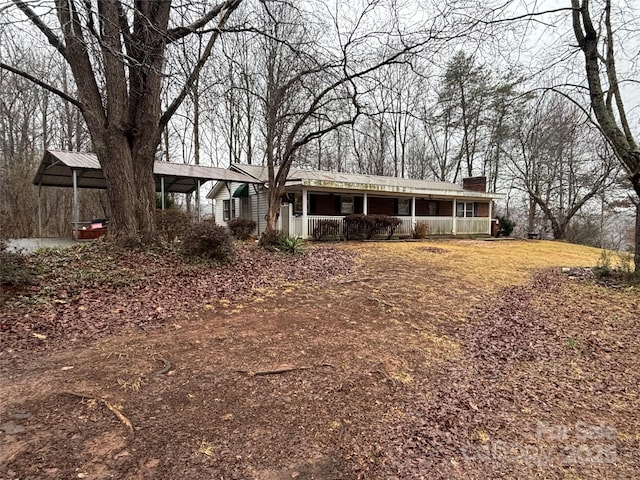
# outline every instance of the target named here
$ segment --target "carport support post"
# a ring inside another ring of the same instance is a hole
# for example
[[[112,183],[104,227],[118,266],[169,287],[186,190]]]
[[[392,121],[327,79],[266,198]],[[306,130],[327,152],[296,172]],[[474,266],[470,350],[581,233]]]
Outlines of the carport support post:
[[[201,216],[200,195],[200,190],[201,184],[199,178],[196,182],[197,187],[196,194],[197,214],[197,219],[199,223],[201,220]]]
[[[39,238],[42,238],[42,211],[41,190],[42,184],[41,186],[41,181],[39,181],[38,186],[38,207],[37,205],[38,211],[38,234]]]
[[[161,208],[164,212],[165,208],[165,187],[164,176],[160,177],[161,193]]]
[[[76,241],[79,237],[78,226],[78,201],[77,178],[77,170],[72,170],[73,194],[73,205],[72,209],[73,223],[73,229],[74,233],[73,236]]]

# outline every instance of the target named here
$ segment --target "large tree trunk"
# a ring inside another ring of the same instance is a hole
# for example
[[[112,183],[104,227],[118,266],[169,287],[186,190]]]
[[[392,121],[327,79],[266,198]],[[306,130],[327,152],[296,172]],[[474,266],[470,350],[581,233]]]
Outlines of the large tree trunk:
[[[156,201],[156,190],[155,179],[153,173],[153,166],[155,158],[154,154],[145,154],[139,153],[134,160],[134,167],[135,189],[137,189],[137,196],[135,206],[135,213],[139,238],[142,243],[147,244],[156,242],[156,223],[155,219]]]
[[[282,205],[282,198],[285,193],[284,184],[276,180],[270,183],[268,196],[269,200],[269,205],[267,209],[267,226],[264,232],[275,232],[278,226],[278,218],[280,215],[280,208]],[[280,172],[276,178],[276,179],[280,177]]]
[[[266,232],[272,232],[276,231],[277,227],[277,223],[280,211],[282,194],[280,189],[274,186],[268,190],[268,206],[267,217]]]
[[[110,209],[110,229],[114,234],[114,240],[119,244],[125,246],[133,246],[142,243],[152,243],[155,239],[155,181],[153,175],[153,168],[154,156],[142,159],[140,151],[135,157],[125,136],[111,134],[100,146],[96,146],[96,153],[101,164],[107,184],[107,193]]]
[[[635,271],[636,275],[640,276],[640,175],[632,179],[634,189],[638,197],[638,201],[635,206],[636,206],[635,238],[634,251],[634,255]]]

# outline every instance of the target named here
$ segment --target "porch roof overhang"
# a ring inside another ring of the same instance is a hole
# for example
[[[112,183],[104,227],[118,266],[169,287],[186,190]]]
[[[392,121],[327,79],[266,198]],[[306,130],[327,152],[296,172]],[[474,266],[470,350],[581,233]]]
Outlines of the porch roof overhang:
[[[73,172],[76,172],[77,188],[106,189],[106,183],[102,169],[95,154],[47,150],[45,153],[33,180],[33,184],[42,186],[73,187]],[[199,186],[209,181],[256,183],[255,179],[247,175],[224,168],[221,168],[156,161],[154,165],[154,175],[156,183],[156,191],[161,191],[162,187],[161,183],[164,182],[164,191],[168,193],[193,193]]]
[[[500,199],[504,198],[504,194],[488,192],[479,192],[462,189],[457,189],[421,188],[417,186],[408,187],[404,186],[379,184],[370,184],[350,182],[334,182],[322,180],[302,179],[302,180],[287,181],[286,186],[291,188],[302,187],[309,189],[321,191],[376,194],[388,196],[393,195],[422,197],[438,199],[448,198],[467,199]]]
[[[290,188],[299,188],[300,186],[310,189],[325,191],[356,193],[373,193],[383,195],[392,195],[443,198],[476,199],[502,199],[505,195],[491,192],[481,192],[465,189],[461,185],[451,182],[391,177],[386,176],[323,171],[291,168],[285,185]],[[231,168],[237,171],[251,176],[266,183],[268,179],[268,172],[265,166],[233,164]]]
[[[303,188],[319,191],[341,193],[363,193],[372,194],[425,197],[437,199],[450,198],[473,200],[478,199],[492,200],[505,198],[504,194],[489,192],[481,192],[465,189],[459,185],[449,182],[420,180],[370,175],[352,174],[310,170],[292,169],[285,184],[286,188],[296,190]],[[268,188],[268,179],[266,167],[254,165],[232,164],[229,170],[250,176],[255,184],[262,184],[264,188]],[[221,181],[215,184],[206,197],[212,200],[226,183]]]

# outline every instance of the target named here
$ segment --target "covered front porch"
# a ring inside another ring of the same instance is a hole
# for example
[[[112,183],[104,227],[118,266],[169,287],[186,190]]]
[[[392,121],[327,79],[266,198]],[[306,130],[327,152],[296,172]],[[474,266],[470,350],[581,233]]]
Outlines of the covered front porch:
[[[314,237],[321,225],[327,221],[335,221],[330,237],[344,238],[344,218],[351,214],[371,214],[392,216],[402,221],[394,233],[399,237],[411,237],[417,222],[426,223],[428,235],[491,235],[492,202],[484,198],[463,197],[455,198],[409,195],[393,195],[365,192],[332,192],[303,188],[298,191],[293,191],[288,194],[286,203],[282,205],[277,227],[289,235],[306,239]]]

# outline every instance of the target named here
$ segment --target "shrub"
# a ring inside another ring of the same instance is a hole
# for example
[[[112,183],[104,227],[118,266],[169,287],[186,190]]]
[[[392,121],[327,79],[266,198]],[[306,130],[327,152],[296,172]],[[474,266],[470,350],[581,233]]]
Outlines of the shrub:
[[[280,251],[296,254],[303,252],[302,245],[302,239],[298,237],[292,236],[284,236],[281,240],[277,248]]]
[[[182,250],[187,256],[196,257],[200,257],[213,260],[220,263],[225,263],[232,260],[234,251],[232,238],[228,230],[224,227],[215,224],[213,220],[205,220],[205,221],[191,225],[183,239],[182,246]]]
[[[429,226],[428,222],[424,221],[418,221],[415,226],[412,232],[412,237],[415,239],[423,239],[427,237],[429,233]]]
[[[376,228],[376,233],[380,233],[384,234],[386,230],[387,240],[390,240],[398,227],[403,223],[399,218],[386,216],[387,215],[376,215],[374,220]]]
[[[594,268],[594,272],[598,275],[605,276],[610,275],[613,269],[612,262],[613,253],[606,249],[601,249],[597,264]]]
[[[339,228],[340,224],[338,220],[323,219],[316,222],[316,224],[313,230],[312,234],[313,240],[320,241],[329,237],[337,237],[339,234]]]
[[[617,252],[618,262],[618,270],[624,275],[630,275],[634,273],[634,259],[632,253],[628,252]]]
[[[19,285],[29,283],[31,279],[31,274],[27,268],[25,258],[20,252],[14,252],[7,249],[8,245],[5,239],[0,239],[0,285]]]
[[[634,274],[633,265],[633,257],[631,253],[627,252],[615,252],[605,249],[601,249],[597,263],[593,270],[596,275],[600,277],[615,276],[620,276],[624,277]]]
[[[277,249],[283,240],[286,236],[282,231],[272,230],[267,230],[261,235],[259,241],[259,245],[265,248],[270,249]]]
[[[242,241],[249,240],[252,236],[256,228],[256,222],[252,220],[244,218],[235,218],[228,221],[227,225],[233,237],[237,239]]]
[[[366,216],[362,214],[353,214],[345,217],[343,221],[344,223],[344,233],[347,240],[365,239],[367,234],[367,224],[365,220]]]
[[[353,214],[344,218],[344,227],[345,235],[348,240],[357,239],[370,239],[375,235],[385,235],[387,239],[391,238],[395,232],[396,228],[402,223],[400,219],[384,215],[375,215]]]
[[[179,209],[169,209],[164,211],[160,210],[156,211],[156,227],[158,231],[158,234],[162,240],[172,242],[177,239],[182,240],[189,228],[193,223],[193,217],[191,214]]]
[[[506,216],[498,216],[499,224],[498,236],[503,236],[508,237],[513,231],[516,225],[516,223],[512,220]]]

